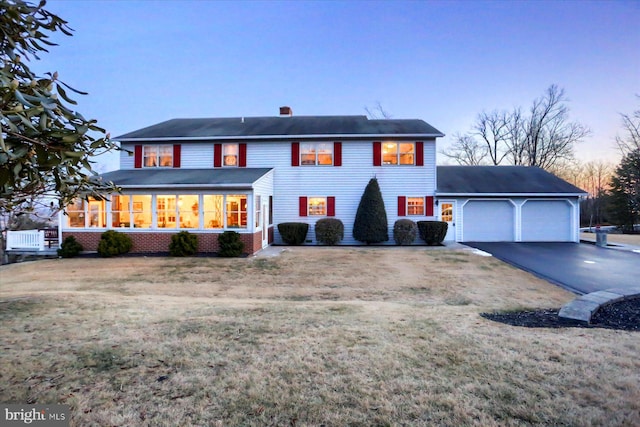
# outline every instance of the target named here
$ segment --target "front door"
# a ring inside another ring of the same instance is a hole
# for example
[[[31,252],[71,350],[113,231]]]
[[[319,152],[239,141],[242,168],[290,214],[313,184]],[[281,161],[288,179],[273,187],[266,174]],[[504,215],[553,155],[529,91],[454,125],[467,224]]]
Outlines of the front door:
[[[444,241],[455,241],[455,212],[456,202],[453,200],[440,200],[439,203],[440,210],[439,211],[440,220],[448,223],[447,233]]]

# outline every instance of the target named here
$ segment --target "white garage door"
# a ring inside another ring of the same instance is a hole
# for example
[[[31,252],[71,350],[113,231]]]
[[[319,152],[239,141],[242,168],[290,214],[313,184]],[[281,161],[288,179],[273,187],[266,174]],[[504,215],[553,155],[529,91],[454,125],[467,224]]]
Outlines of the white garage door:
[[[472,200],[466,203],[463,208],[463,241],[477,241],[481,242],[500,241],[514,241],[514,205],[510,202],[505,200],[477,201]]]
[[[522,241],[573,241],[573,234],[571,226],[572,222],[572,207],[567,201],[561,200],[552,201],[532,200],[528,200],[522,206]]]

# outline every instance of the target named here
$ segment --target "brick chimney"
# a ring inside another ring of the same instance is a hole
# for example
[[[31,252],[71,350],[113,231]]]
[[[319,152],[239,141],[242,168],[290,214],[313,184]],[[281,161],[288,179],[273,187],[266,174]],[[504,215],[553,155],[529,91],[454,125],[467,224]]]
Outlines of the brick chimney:
[[[280,114],[280,116],[292,116],[292,109],[288,106],[283,106],[279,108]]]

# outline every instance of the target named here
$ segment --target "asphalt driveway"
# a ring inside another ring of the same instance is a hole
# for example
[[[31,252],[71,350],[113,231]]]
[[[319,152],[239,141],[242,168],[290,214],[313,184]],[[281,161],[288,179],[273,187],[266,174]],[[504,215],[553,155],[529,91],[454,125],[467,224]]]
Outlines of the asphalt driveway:
[[[465,242],[464,244],[491,254],[499,259],[538,276],[578,294],[583,294],[618,287],[636,287],[640,285],[640,254],[632,252],[598,247],[590,244],[567,243],[509,242]]]

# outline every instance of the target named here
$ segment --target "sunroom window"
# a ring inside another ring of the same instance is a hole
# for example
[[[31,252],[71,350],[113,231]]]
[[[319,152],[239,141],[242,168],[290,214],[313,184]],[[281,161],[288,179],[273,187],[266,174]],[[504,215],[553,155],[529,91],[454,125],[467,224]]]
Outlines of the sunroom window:
[[[226,204],[227,228],[247,228],[247,197],[244,195],[226,195]]]

